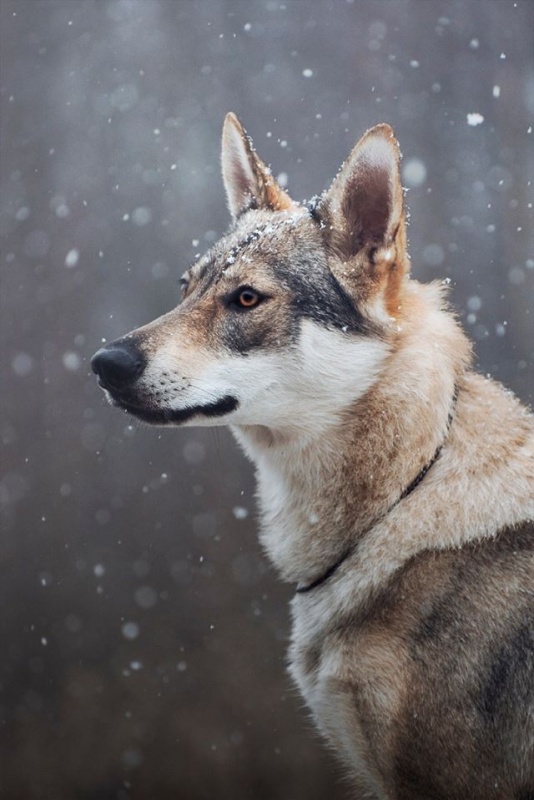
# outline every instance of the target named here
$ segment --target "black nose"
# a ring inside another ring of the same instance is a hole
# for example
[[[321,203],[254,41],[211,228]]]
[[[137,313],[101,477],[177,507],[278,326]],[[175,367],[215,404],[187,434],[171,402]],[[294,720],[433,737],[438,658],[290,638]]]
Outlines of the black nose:
[[[92,370],[99,378],[101,385],[108,389],[119,389],[125,385],[133,382],[144,370],[146,363],[145,357],[132,342],[122,342],[118,341],[98,350],[92,358],[91,363]]]

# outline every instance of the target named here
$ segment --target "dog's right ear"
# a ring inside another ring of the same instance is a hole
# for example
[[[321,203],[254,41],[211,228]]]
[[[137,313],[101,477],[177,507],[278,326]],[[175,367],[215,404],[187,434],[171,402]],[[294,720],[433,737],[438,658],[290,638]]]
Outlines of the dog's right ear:
[[[236,219],[248,210],[263,208],[277,211],[292,208],[294,203],[272,176],[268,168],[257,155],[250,138],[234,113],[228,113],[224,122],[222,140],[222,172],[229,208],[233,218]]]
[[[329,190],[320,198],[314,212],[322,217],[330,230],[336,230],[344,241],[345,258],[349,259],[367,245],[378,247],[392,244],[403,224],[403,196],[399,168],[400,154],[398,144],[389,125],[381,124],[368,131],[357,144],[340,170]]]
[[[409,271],[409,260],[406,250],[405,219],[400,171],[400,150],[390,125],[380,124],[368,131],[356,145],[329,188],[310,209],[315,219],[319,221],[331,248],[338,258],[331,268],[349,288],[356,282],[361,295],[363,282],[368,281],[367,294],[382,298],[381,305],[386,307],[389,315],[395,316],[399,305],[398,299],[403,280]]]

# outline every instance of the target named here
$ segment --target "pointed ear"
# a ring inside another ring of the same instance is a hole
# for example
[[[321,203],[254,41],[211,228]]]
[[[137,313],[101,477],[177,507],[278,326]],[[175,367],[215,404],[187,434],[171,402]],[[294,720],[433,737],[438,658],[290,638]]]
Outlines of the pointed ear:
[[[262,208],[274,210],[283,210],[293,207],[293,202],[272,176],[269,169],[256,154],[250,138],[234,113],[228,113],[224,122],[222,140],[222,170],[229,208],[234,220],[250,208]]]
[[[320,199],[314,212],[324,221],[326,230],[330,231],[339,255],[347,261],[367,246],[374,248],[390,247],[400,235],[404,245],[404,230],[403,195],[400,176],[400,154],[398,144],[390,126],[382,124],[369,130],[356,145],[328,190]]]

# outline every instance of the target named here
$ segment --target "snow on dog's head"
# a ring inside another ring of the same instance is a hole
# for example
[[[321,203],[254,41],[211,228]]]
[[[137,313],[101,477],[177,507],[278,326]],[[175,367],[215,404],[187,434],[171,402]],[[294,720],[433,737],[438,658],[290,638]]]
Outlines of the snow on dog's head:
[[[399,151],[391,129],[383,124],[367,132],[352,152],[327,191],[308,205],[298,204],[280,187],[254,150],[250,139],[236,117],[229,113],[224,124],[222,160],[224,182],[233,222],[231,230],[182,276],[183,302],[169,313],[103,348],[94,358],[93,367],[113,403],[149,422],[165,424],[227,424],[303,428],[322,417],[324,425],[361,396],[377,377],[396,336],[408,266],[405,244],[403,201],[399,170]]]

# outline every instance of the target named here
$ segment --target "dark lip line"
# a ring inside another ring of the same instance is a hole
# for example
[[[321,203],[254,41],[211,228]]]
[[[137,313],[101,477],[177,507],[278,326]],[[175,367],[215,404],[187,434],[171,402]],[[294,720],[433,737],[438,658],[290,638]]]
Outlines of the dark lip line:
[[[214,418],[223,416],[237,409],[239,402],[236,398],[230,395],[226,395],[214,402],[209,404],[192,406],[182,409],[164,409],[158,410],[136,406],[112,395],[113,402],[125,411],[150,424],[179,424],[199,415]]]

